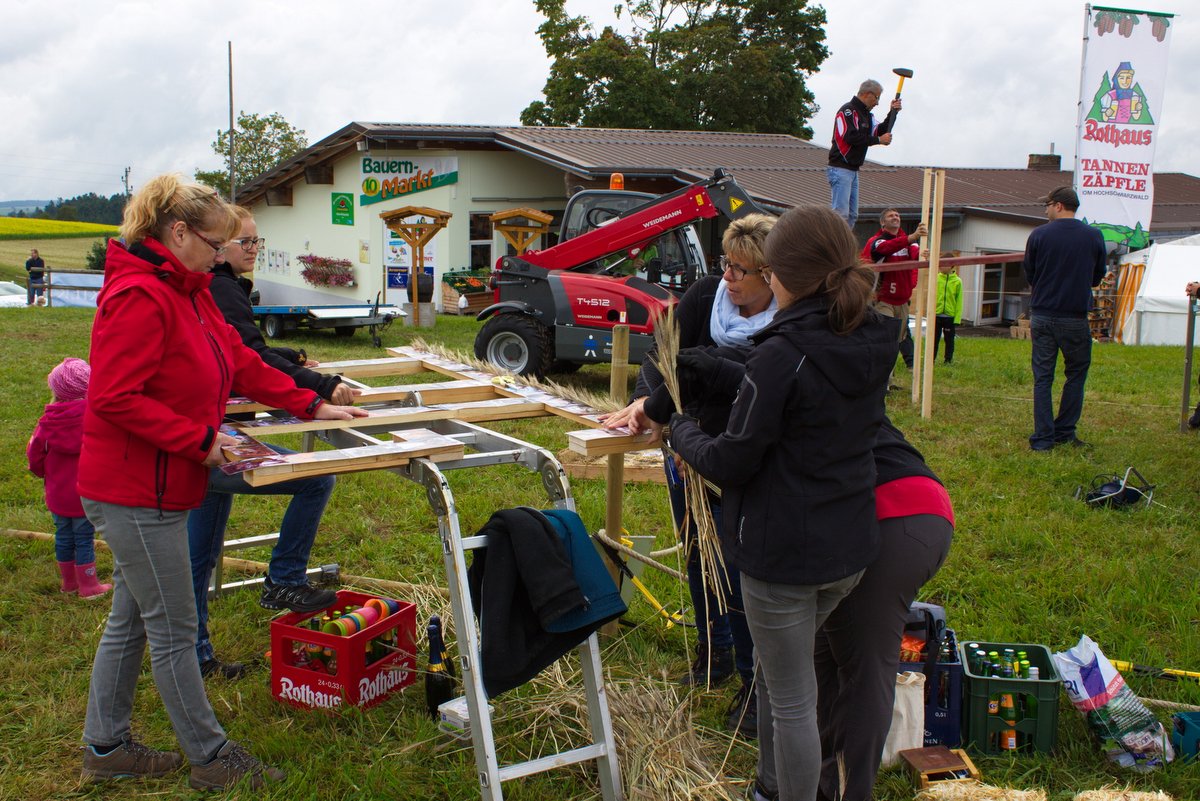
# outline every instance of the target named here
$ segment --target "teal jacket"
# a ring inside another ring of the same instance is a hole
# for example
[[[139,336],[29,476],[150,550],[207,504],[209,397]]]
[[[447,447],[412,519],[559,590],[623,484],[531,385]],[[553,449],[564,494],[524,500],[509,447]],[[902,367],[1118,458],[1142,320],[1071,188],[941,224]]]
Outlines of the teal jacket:
[[[960,324],[962,320],[963,303],[962,292],[962,282],[958,275],[953,273],[945,274],[939,273],[937,279],[937,296],[935,310],[935,314],[939,316],[952,316],[955,324]]]

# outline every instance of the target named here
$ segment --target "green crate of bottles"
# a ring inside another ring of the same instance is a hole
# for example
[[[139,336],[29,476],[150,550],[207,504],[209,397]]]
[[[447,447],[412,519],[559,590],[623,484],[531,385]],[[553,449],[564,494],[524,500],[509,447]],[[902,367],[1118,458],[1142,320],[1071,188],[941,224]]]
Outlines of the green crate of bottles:
[[[968,650],[969,641],[960,643],[959,648],[964,674],[964,699],[963,728],[964,742],[982,753],[991,755],[1009,752],[1007,733],[1016,729],[1016,752],[1049,752],[1055,747],[1058,724],[1058,706],[1062,682],[1049,651],[1045,646],[1033,644],[993,643],[978,642],[979,650],[1003,653],[1006,648],[1026,652],[1030,665],[1039,671],[1039,679],[999,677],[979,674],[975,660]],[[989,713],[989,702],[1006,694],[1011,694],[1014,702],[1013,726],[999,713]]]

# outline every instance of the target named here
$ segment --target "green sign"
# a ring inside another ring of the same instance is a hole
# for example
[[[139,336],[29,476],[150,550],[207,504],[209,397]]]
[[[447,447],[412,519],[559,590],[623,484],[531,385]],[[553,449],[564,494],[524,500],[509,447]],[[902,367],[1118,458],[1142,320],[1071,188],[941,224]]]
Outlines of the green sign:
[[[352,193],[331,193],[331,206],[332,224],[354,226],[354,199]]]

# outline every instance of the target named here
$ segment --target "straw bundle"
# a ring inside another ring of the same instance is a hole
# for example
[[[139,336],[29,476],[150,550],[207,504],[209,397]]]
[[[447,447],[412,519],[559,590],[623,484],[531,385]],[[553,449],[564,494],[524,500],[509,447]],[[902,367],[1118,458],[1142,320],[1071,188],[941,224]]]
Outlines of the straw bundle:
[[[734,801],[743,797],[737,785],[724,777],[719,768],[709,762],[721,755],[705,744],[697,733],[687,698],[681,699],[672,685],[662,682],[610,679],[605,685],[627,801]],[[527,744],[529,758],[571,747],[579,735],[588,732],[587,711],[577,671],[564,672],[565,660],[560,660],[534,679],[535,694],[510,701],[527,704],[525,729],[515,738]]]
[[[1041,790],[1018,790],[994,787],[978,782],[941,782],[919,792],[914,801],[1047,801],[1047,794]]]
[[[1086,791],[1078,794],[1074,797],[1074,801],[1173,801],[1171,796],[1161,791],[1157,792],[1134,791],[1127,789],[1104,788],[1099,790]]]
[[[718,534],[708,499],[706,481],[693,467],[685,463],[681,472],[685,491],[685,512],[681,526],[685,552],[692,547],[696,549],[704,583],[716,597],[719,614],[727,611],[726,597],[728,590],[724,562]],[[676,365],[679,349],[679,331],[672,307],[655,327],[656,352],[653,358],[678,412],[683,412],[682,400]],[[698,618],[702,610],[696,610]]]
[[[526,376],[514,375],[498,369],[489,363],[436,343],[430,343],[418,337],[410,343],[411,347],[451,361],[455,361],[465,364],[478,371],[498,376],[509,376],[518,384],[531,387],[568,401],[590,407],[598,413],[613,412],[623,408],[623,404],[607,395],[598,393],[548,380],[539,380]]]

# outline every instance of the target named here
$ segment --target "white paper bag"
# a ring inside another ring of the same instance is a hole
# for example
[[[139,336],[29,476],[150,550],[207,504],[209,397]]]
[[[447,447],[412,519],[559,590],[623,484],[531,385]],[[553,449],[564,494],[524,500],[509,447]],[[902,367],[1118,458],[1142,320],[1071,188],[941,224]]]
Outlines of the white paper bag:
[[[881,766],[885,768],[900,763],[898,753],[904,750],[924,747],[925,708],[924,695],[925,677],[924,673],[907,671],[896,675],[896,688],[891,725],[885,742]]]

